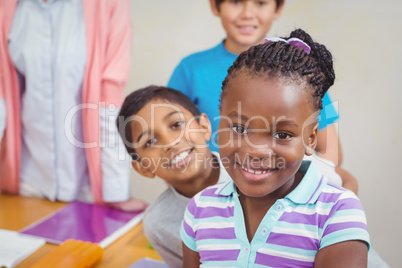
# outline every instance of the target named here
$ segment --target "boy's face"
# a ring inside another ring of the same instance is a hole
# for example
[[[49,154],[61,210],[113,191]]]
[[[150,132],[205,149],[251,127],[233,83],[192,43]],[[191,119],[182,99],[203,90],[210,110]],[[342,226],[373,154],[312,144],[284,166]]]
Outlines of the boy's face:
[[[180,105],[163,100],[154,99],[144,106],[136,115],[131,122],[131,128],[134,147],[141,160],[132,162],[133,167],[141,174],[148,177],[158,176],[173,186],[179,183],[182,183],[198,176],[203,173],[205,165],[203,164],[204,158],[212,156],[206,143],[209,139],[211,134],[210,124],[208,119],[205,114],[202,114],[198,122],[192,113],[187,110]]]
[[[254,76],[239,74],[231,79],[226,89],[227,93],[222,100],[218,140],[220,156],[227,171],[241,192],[246,196],[254,198],[282,198],[291,190],[295,180],[295,175],[301,164],[304,154],[311,155],[315,147],[317,130],[316,115],[310,103],[312,97],[295,83],[287,84]]]
[[[276,20],[280,15],[283,5],[283,4],[278,8],[275,0],[226,0],[217,7],[215,0],[210,0],[212,10],[215,15],[220,17],[223,27],[226,32],[227,36],[225,43],[226,48],[233,53],[239,54],[254,45],[260,44],[269,30],[274,20]]]

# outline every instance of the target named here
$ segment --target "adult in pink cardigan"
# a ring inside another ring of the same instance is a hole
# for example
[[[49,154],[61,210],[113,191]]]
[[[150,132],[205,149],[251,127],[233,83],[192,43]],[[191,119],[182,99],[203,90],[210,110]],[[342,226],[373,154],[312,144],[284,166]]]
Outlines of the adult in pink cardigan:
[[[129,71],[132,31],[129,10],[129,0],[82,0],[82,7],[85,27],[86,53],[85,72],[82,84],[82,103],[89,108],[82,109],[83,134],[88,174],[93,200],[97,203],[104,202],[103,193],[102,150],[101,146],[100,119],[99,115],[101,107],[120,106],[124,98],[124,88],[128,79]],[[1,0],[0,5],[0,137],[1,141],[0,154],[0,184],[1,192],[15,194],[20,194],[21,142],[21,98],[19,76],[10,56],[8,39],[17,5],[17,0]],[[146,204],[131,197],[131,199],[110,203],[115,206],[127,210],[143,209]],[[5,106],[6,118],[1,110]],[[4,135],[1,125],[5,121]]]

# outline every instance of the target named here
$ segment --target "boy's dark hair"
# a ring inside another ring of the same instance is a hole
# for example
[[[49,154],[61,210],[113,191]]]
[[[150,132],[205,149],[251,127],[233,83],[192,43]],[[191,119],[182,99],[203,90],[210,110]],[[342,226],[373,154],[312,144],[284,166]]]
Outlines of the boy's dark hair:
[[[314,42],[309,34],[300,29],[296,29],[289,36],[282,39],[297,38],[303,41],[309,45],[311,50],[308,55],[302,48],[298,48],[282,41],[266,43],[254,46],[243,52],[239,56],[233,64],[228,70],[228,74],[222,84],[221,102],[225,94],[225,89],[231,79],[240,71],[246,71],[250,74],[268,78],[300,79],[306,81],[313,88],[314,108],[318,110],[322,110],[322,98],[330,87],[334,84],[335,74],[333,67],[333,62],[331,54],[324,45]]]
[[[215,0],[217,9],[220,10],[220,5],[226,0]],[[278,9],[283,2],[285,0],[275,0],[276,2],[276,6],[277,4],[276,8]]]
[[[128,95],[125,99],[116,122],[119,133],[124,143],[126,149],[134,161],[139,161],[139,157],[133,145],[133,139],[131,131],[131,121],[130,117],[135,115],[148,103],[153,100],[159,99],[169,101],[167,102],[178,104],[190,112],[199,120],[200,113],[195,104],[184,94],[176,90],[167,87],[151,85],[147,87],[137,90]]]

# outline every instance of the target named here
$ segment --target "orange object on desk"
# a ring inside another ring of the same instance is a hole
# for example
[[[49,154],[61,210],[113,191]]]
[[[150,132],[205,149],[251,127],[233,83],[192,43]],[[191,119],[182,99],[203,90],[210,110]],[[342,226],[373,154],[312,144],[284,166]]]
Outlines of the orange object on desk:
[[[61,246],[57,247],[33,265],[32,268],[43,268],[47,267],[56,268],[63,268],[67,267],[76,268],[87,268],[93,266],[101,260],[103,254],[103,250],[98,244],[70,239],[64,242]]]

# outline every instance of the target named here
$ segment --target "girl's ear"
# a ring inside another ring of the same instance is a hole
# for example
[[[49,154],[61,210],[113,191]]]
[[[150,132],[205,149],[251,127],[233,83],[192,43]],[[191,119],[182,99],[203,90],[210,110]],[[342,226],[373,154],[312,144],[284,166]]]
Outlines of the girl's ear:
[[[216,16],[220,16],[219,8],[216,3],[216,0],[209,0],[210,2],[211,9],[214,15]]]
[[[311,133],[310,134],[305,144],[305,154],[309,156],[311,156],[314,152],[317,145],[317,141],[318,125],[319,125],[317,121],[314,126]]]
[[[155,176],[155,175],[150,168],[148,164],[145,168],[141,160],[137,161],[133,160],[131,162],[132,166],[137,172],[143,176],[150,178],[154,178]]]
[[[205,113],[203,113],[200,115],[199,124],[203,134],[205,141],[209,142],[208,141],[210,140],[212,132],[211,125],[211,124],[208,117]]]

